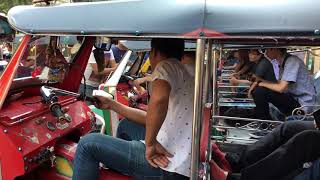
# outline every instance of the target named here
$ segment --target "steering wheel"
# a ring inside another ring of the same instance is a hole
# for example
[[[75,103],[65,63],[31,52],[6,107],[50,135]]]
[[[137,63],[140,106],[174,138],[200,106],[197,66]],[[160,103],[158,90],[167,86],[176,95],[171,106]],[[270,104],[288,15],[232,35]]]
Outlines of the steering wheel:
[[[129,84],[130,86],[129,82],[132,81],[137,80],[135,79],[141,78],[139,76],[135,76],[124,74],[123,74],[120,79],[120,82],[125,82]]]
[[[122,77],[123,78],[127,81],[134,81],[136,78],[137,80],[137,78],[127,75],[123,74]]]

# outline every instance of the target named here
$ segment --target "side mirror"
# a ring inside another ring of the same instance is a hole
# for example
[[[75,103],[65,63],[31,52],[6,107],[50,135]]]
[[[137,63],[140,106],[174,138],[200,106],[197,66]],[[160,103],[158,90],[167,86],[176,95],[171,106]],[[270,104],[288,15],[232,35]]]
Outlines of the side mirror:
[[[104,51],[109,51],[111,48],[112,43],[111,38],[98,36],[97,38],[96,36],[96,40],[94,44],[95,48],[100,49],[102,49]]]

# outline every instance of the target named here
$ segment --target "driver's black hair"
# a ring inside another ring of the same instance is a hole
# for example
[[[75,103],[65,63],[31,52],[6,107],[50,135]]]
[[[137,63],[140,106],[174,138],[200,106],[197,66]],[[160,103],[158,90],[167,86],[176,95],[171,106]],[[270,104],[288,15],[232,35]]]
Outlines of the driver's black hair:
[[[166,58],[175,58],[179,60],[180,61],[183,55],[184,51],[184,40],[182,39],[173,39],[155,38],[157,39],[152,39],[151,44],[151,48],[154,49],[155,49],[161,53],[163,55],[168,57]]]

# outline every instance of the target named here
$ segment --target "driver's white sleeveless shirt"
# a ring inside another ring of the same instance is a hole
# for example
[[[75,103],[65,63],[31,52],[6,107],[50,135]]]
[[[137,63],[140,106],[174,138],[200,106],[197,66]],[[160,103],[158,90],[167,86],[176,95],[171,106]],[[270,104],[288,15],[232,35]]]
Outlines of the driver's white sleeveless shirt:
[[[163,169],[170,172],[174,172],[182,175],[190,177],[191,148],[192,130],[193,104],[194,82],[194,77],[190,76],[183,64],[181,64],[178,60],[174,59],[168,59],[158,63],[152,75],[152,80],[160,79],[166,81],[170,84],[171,88],[170,94],[167,114],[164,122],[162,126],[159,131],[157,138],[158,142],[172,154],[175,156],[169,160],[171,161],[168,167]]]

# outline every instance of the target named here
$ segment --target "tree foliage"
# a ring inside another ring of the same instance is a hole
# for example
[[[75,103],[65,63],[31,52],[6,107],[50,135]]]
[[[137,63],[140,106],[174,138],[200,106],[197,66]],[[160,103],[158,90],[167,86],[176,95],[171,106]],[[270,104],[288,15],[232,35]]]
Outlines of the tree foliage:
[[[11,7],[19,5],[27,4],[31,4],[32,0],[0,0],[0,11],[6,14]]]

